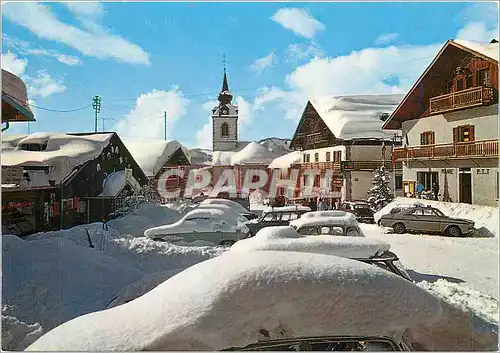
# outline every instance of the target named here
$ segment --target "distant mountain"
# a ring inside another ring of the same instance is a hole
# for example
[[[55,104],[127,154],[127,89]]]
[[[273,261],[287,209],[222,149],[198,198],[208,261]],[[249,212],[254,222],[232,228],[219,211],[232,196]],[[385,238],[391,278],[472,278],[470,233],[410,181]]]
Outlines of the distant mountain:
[[[259,141],[259,145],[260,144],[267,148],[267,149],[280,155],[283,155],[292,152],[292,150],[290,147],[291,140],[289,139],[284,138],[270,137],[271,138],[266,138]]]
[[[190,150],[191,158],[191,163],[194,164],[211,164],[212,158],[212,151],[208,149],[202,149],[196,148]]]

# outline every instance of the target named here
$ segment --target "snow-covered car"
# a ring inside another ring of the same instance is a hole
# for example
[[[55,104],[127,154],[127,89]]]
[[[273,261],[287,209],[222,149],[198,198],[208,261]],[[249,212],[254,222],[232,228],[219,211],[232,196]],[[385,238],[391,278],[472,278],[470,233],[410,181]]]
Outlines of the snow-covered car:
[[[318,236],[301,235],[292,226],[284,226],[280,227],[268,227],[261,230],[253,237],[246,239],[240,241],[230,248],[229,253],[241,252],[264,251],[282,251],[305,252],[325,254],[348,258],[380,267],[389,271],[408,280],[412,280],[405,268],[396,254],[390,251],[390,244],[385,242],[369,238],[361,237],[329,236],[320,235]]]
[[[430,206],[423,207],[419,205],[413,205],[415,206],[402,209],[398,212],[390,213],[382,216],[378,222],[379,226],[392,228],[395,233],[402,234],[408,231],[412,233],[416,231],[430,233],[438,233],[456,237],[457,236],[466,235],[474,232],[474,221],[466,219],[452,218],[445,215],[438,209]]]
[[[312,210],[309,207],[296,205],[298,206],[270,207],[263,210],[262,214],[259,218],[252,220],[248,221],[246,224],[250,230],[251,235],[255,234],[261,229],[266,227],[277,226],[285,226],[289,225],[291,221],[299,219],[305,214],[306,214]]]
[[[248,220],[251,220],[257,218],[258,216],[253,213],[239,203],[231,200],[220,198],[208,198],[201,202],[201,205],[223,205],[231,208],[242,215]]]
[[[354,214],[342,211],[316,211],[314,212],[309,212],[299,219],[291,221],[289,225],[296,229],[299,234],[304,235],[321,235],[350,236],[365,237]]]
[[[236,241],[249,236],[249,228],[232,215],[217,209],[196,209],[191,211],[178,221],[172,224],[165,225],[147,229],[144,233],[144,236],[156,240],[171,241],[175,242],[184,241],[191,241],[194,237],[200,240],[214,243],[221,237],[220,241],[225,243],[220,245],[230,245]],[[234,234],[238,234],[237,239],[234,239]]]
[[[244,223],[249,220],[243,215],[233,208],[229,206],[222,204],[200,204],[195,206],[187,212],[184,214],[186,214],[194,210],[205,210],[216,209],[221,211],[227,214],[228,217],[233,217],[238,220],[238,222]]]
[[[422,339],[427,339],[427,335],[410,335],[415,328],[434,324],[441,319],[443,307],[439,298],[414,284],[379,268],[356,261],[330,255],[281,251],[259,251],[255,252],[227,254],[196,264],[170,278],[141,297],[113,308],[87,314],[66,322],[45,334],[28,347],[26,351],[178,351],[191,350],[206,351],[240,349],[245,350],[263,350],[276,342],[283,349],[284,339],[301,349],[311,349],[309,345],[305,348],[300,342],[317,344],[315,350],[350,348],[357,350],[410,350]],[[338,341],[349,344],[337,345]]]

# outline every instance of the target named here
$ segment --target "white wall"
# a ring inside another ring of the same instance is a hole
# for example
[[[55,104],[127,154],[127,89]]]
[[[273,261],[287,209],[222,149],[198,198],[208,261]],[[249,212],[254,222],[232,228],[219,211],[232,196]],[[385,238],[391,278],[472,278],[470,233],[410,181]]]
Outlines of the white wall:
[[[351,156],[350,161],[367,161],[382,160],[382,145],[376,146],[366,146],[360,145],[358,146],[354,145],[350,147],[351,149]],[[386,145],[386,151],[385,160],[389,161],[390,159],[391,147],[388,145]]]
[[[330,147],[315,149],[308,150],[302,151],[301,156],[301,163],[303,163],[305,154],[310,154],[310,163],[314,163],[315,161],[314,157],[315,153],[319,153],[319,162],[326,162],[326,152],[330,152],[331,153],[330,157],[330,161],[333,161],[333,152],[336,151],[341,151],[342,153],[341,159],[344,160],[346,159],[345,152],[345,147],[343,146],[333,146],[335,147]]]
[[[367,199],[367,194],[368,190],[372,188],[373,174],[372,172],[364,171],[351,171],[351,200],[363,199]]]
[[[404,122],[402,126],[403,136],[408,133],[408,141],[410,146],[415,146],[420,145],[420,133],[428,131],[435,131],[435,144],[444,143],[453,143],[453,128],[462,125],[474,125],[475,140],[498,139],[498,104],[486,107],[471,108],[465,110],[442,114]]]
[[[498,206],[498,195],[497,174],[499,170],[498,168],[471,168],[472,174],[472,200],[473,204],[485,205],[492,206]]]

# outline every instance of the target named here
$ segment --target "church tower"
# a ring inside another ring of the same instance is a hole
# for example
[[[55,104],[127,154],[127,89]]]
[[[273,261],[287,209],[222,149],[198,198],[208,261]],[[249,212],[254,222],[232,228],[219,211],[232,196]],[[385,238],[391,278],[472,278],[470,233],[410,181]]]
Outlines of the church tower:
[[[238,107],[232,104],[232,99],[233,97],[229,91],[228,81],[227,78],[226,69],[224,66],[224,72],[222,89],[218,97],[219,104],[212,110],[213,144],[212,151],[233,151],[237,149],[238,145]]]

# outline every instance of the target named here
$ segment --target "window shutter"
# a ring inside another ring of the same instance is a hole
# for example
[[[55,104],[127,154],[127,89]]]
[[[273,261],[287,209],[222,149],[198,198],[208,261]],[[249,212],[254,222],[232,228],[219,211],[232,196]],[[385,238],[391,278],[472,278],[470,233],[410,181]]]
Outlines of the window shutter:
[[[431,132],[431,143],[429,144],[434,145],[435,143],[435,132]]]
[[[475,140],[474,129],[474,125],[469,125],[469,141],[473,141]]]
[[[459,131],[458,127],[454,127],[456,128],[453,128],[453,141],[454,143],[458,143],[459,142],[458,135]]]
[[[420,145],[425,145],[425,133],[421,133],[420,136]]]

